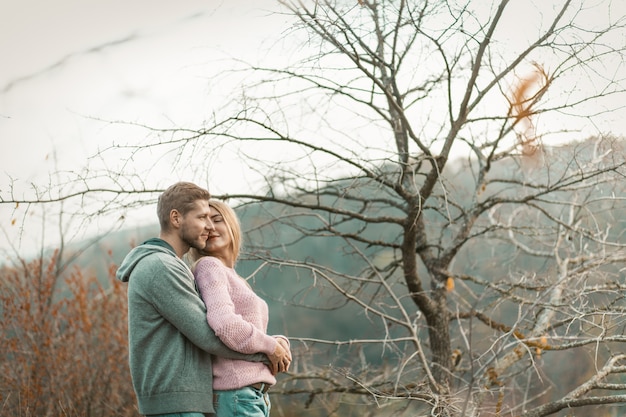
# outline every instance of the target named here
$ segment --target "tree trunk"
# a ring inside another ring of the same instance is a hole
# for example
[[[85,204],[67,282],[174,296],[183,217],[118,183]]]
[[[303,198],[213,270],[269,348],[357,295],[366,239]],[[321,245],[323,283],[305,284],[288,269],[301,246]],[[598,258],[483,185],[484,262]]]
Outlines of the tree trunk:
[[[451,358],[452,354],[450,341],[449,326],[449,316],[446,304],[445,288],[435,290],[434,303],[435,308],[428,312],[424,312],[428,326],[428,330],[432,359],[432,373],[434,378],[440,385],[437,391],[441,394],[448,393],[450,378]]]

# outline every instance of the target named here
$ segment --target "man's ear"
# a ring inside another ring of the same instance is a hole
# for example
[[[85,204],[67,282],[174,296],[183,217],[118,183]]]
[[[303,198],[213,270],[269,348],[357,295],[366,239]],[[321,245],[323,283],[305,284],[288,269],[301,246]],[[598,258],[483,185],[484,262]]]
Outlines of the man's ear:
[[[170,211],[170,221],[171,225],[175,228],[179,228],[182,222],[182,216],[181,214],[178,210],[174,209]]]

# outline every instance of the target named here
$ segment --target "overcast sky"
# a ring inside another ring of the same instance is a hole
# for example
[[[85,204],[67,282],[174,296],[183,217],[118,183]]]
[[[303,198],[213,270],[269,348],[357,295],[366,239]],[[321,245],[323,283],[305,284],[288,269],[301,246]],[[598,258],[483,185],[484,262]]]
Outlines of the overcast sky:
[[[103,124],[94,122],[90,117],[108,120],[153,121],[159,118],[181,119],[201,116],[194,111],[207,99],[206,64],[221,55],[248,57],[256,53],[262,43],[282,29],[280,18],[267,12],[275,2],[268,0],[250,2],[245,0],[184,0],[180,1],[126,0],[0,0],[0,134],[4,148],[1,158],[2,173],[20,180],[20,186],[28,187],[28,182],[50,171],[53,163],[64,169],[70,157],[90,155],[96,145],[106,140],[106,134],[101,131]],[[7,187],[6,175],[0,175],[0,187]]]
[[[213,95],[208,89],[207,74],[215,73],[219,56],[232,56],[253,60],[284,33],[289,24],[284,16],[269,12],[277,9],[276,0],[188,0],[168,1],[144,0],[0,0],[0,136],[4,150],[0,154],[0,189],[4,193],[13,179],[17,196],[29,191],[31,182],[45,183],[47,175],[57,169],[79,169],[85,166],[85,158],[112,141],[132,143],[135,137],[119,137],[121,131],[111,130],[101,120],[137,121],[147,123],[172,120],[181,125],[197,126],[206,117],[203,112]],[[539,12],[525,1],[516,0],[512,5],[508,35],[513,43],[536,25]],[[623,134],[626,130],[623,117],[616,113],[614,119],[597,127]],[[6,229],[12,220],[12,208],[0,207],[1,225]],[[616,0],[611,19],[626,15],[626,0]],[[608,16],[590,15],[590,19],[604,20]]]
[[[274,0],[190,0],[168,1],[142,0],[0,0],[0,133],[3,149],[0,153],[0,189],[5,196],[12,182],[14,194],[32,196],[31,183],[46,184],[49,173],[59,170],[79,170],[86,166],[86,158],[113,141],[135,144],[146,135],[135,131],[136,137],[122,137],[125,131],[106,124],[102,120],[153,123],[173,121],[181,125],[188,123],[199,124],[206,118],[202,111],[213,94],[208,89],[207,75],[217,70],[213,67],[220,57],[237,57],[254,60],[267,42],[274,41],[286,27],[285,18],[269,11],[277,9]],[[6,243],[12,243],[19,249],[38,247],[42,239],[41,217],[27,221],[19,217],[25,210],[1,205],[0,210],[1,251]],[[36,216],[45,216],[45,210]]]
[[[103,123],[95,123],[90,117],[109,120],[141,121],[150,122],[164,117],[182,123],[201,120],[203,106],[211,97],[205,76],[216,68],[206,68],[221,54],[249,58],[262,50],[261,45],[276,39],[287,26],[285,18],[267,11],[278,9],[275,0],[192,0],[170,1],[140,0],[0,0],[0,136],[4,148],[0,156],[0,188],[5,190],[8,176],[19,180],[19,187],[28,187],[28,183],[53,170],[54,166],[65,168],[67,162],[75,162],[77,155],[88,156],[101,144],[111,140],[110,131],[103,131]],[[525,2],[512,2],[510,14],[514,17],[508,25],[511,43],[536,27],[537,12]],[[613,6],[614,19],[626,13],[626,1],[619,0]],[[607,19],[590,13],[589,19]]]

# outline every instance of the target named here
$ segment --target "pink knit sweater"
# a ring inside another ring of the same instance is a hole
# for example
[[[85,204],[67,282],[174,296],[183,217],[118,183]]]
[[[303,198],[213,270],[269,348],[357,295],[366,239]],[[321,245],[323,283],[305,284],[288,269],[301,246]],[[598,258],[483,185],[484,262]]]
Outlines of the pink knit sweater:
[[[251,354],[259,352],[269,354],[274,352],[277,342],[275,338],[266,334],[268,319],[268,307],[264,300],[257,296],[245,280],[238,275],[235,270],[224,265],[219,259],[207,256],[200,259],[195,266],[194,274],[203,300],[207,308],[207,319],[208,323],[225,345],[238,352]],[[213,364],[213,388],[219,390],[227,390],[241,388],[251,384],[262,382],[272,384],[277,382],[266,364],[214,357]]]

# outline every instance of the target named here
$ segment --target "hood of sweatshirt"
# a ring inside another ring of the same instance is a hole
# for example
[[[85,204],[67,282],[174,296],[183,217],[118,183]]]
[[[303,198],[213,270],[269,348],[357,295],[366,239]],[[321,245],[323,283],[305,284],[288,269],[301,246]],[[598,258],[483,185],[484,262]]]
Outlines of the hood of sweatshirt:
[[[124,282],[128,282],[131,274],[140,261],[151,254],[158,253],[165,253],[170,255],[176,257],[174,250],[168,243],[161,239],[157,238],[153,238],[146,241],[140,245],[132,249],[123,260],[116,272],[116,278]]]

